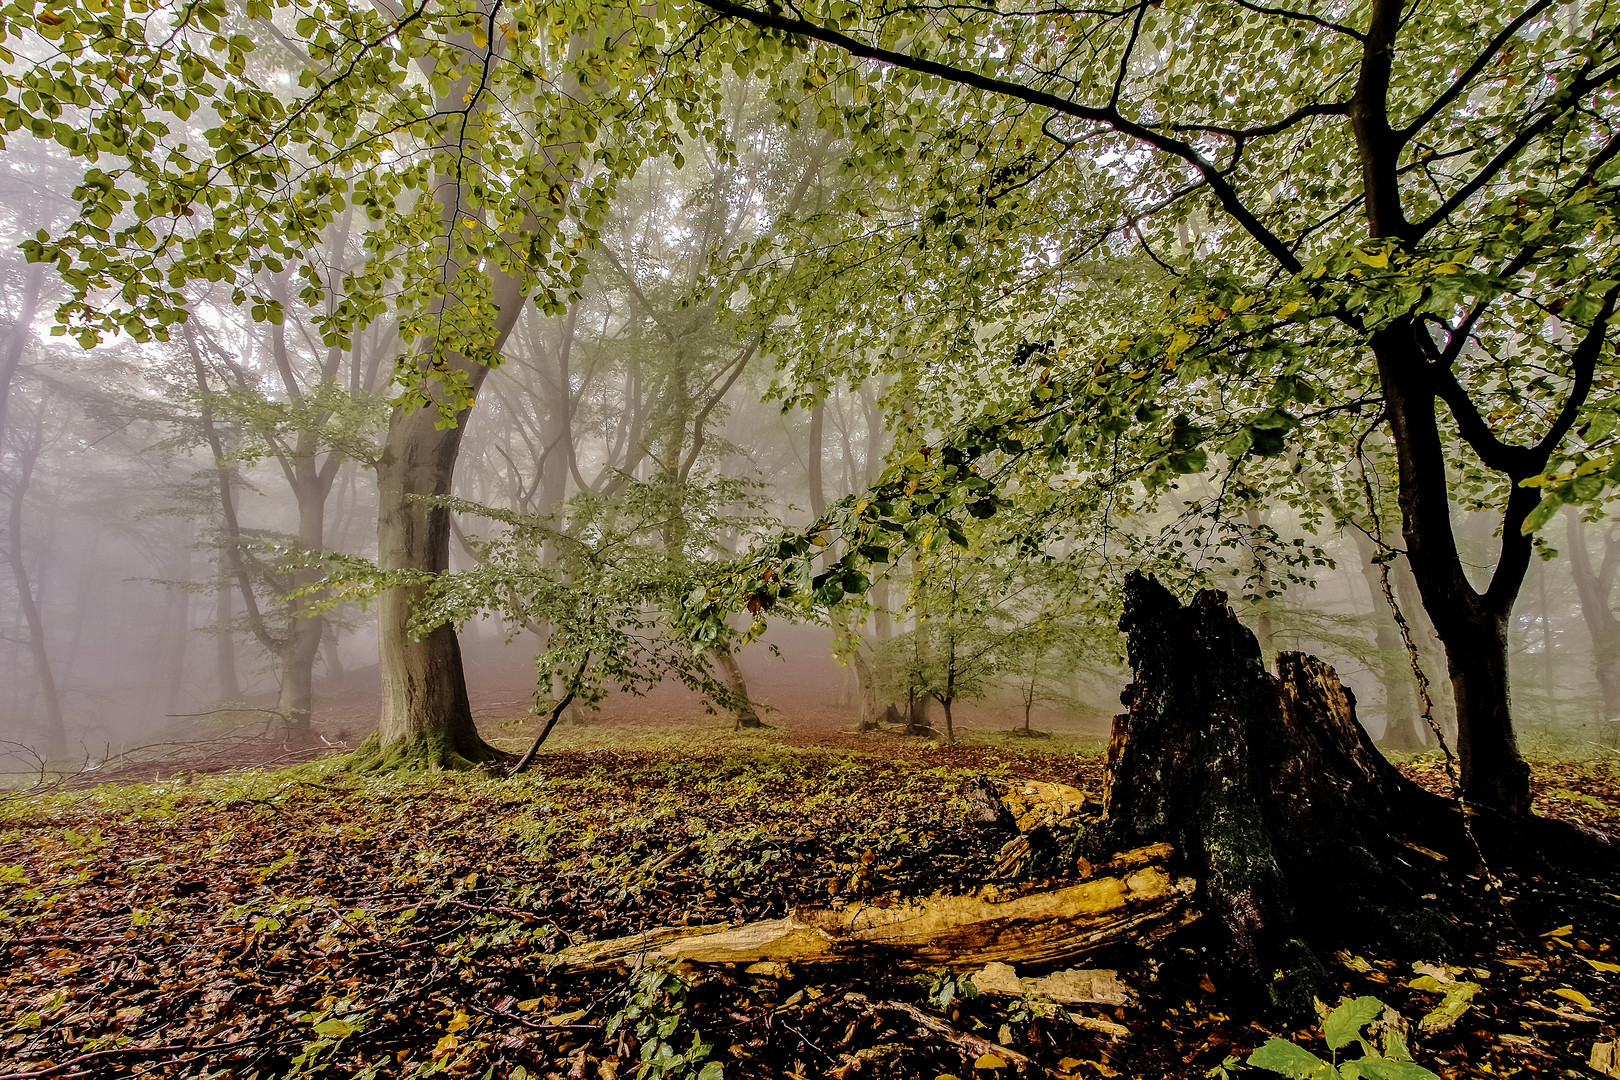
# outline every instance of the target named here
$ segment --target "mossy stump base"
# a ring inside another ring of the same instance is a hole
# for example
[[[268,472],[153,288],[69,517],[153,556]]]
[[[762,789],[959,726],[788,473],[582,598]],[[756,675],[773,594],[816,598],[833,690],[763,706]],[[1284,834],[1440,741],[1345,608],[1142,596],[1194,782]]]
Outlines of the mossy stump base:
[[[467,771],[480,768],[510,765],[517,757],[493,747],[474,734],[471,738],[456,739],[446,734],[424,734],[410,740],[395,743],[385,748],[378,733],[372,733],[347,758],[345,766],[349,771],[363,773],[388,772],[406,774],[441,771]]]

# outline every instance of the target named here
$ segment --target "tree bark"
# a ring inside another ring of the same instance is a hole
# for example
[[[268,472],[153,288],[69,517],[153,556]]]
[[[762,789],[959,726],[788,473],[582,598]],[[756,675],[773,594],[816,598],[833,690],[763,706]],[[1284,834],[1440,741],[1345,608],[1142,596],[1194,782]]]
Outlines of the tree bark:
[[[857,903],[840,908],[800,908],[788,917],[736,926],[664,927],[621,938],[579,945],[560,952],[553,962],[566,969],[591,970],[662,960],[707,964],[773,963],[799,966],[892,964],[905,969],[971,971],[992,963],[1055,964],[1077,959],[1118,943],[1146,944],[1187,924],[1195,917],[1187,901],[1194,883],[1167,870],[1170,850],[1163,844],[1125,853],[1087,880],[1050,888],[995,889],[972,895],[919,898],[881,908]]]
[[[382,695],[377,748],[384,764],[420,756],[428,767],[464,768],[500,755],[480,737],[472,718],[458,640],[453,626],[441,624],[418,639],[410,630],[411,617],[428,586],[417,583],[385,590],[377,604]],[[395,409],[377,470],[379,507],[378,540],[379,560],[384,571],[404,570],[432,576],[446,572],[449,560],[450,514],[447,508],[421,502],[418,497],[450,495],[456,458],[469,410],[460,410],[454,427],[437,428],[437,411],[429,407],[409,413]],[[488,369],[462,362],[476,391]]]
[[[1430,617],[1446,651],[1457,716],[1457,747],[1464,796],[1474,804],[1525,814],[1530,808],[1529,769],[1518,747],[1510,708],[1507,629],[1511,609],[1529,565],[1530,539],[1519,535],[1519,524],[1540,497],[1540,492],[1515,486],[1510,493],[1500,556],[1488,588],[1480,593],[1467,578],[1456,543],[1442,439],[1436,415],[1438,402],[1426,361],[1414,338],[1427,331],[1415,323],[1398,323],[1371,336],[1378,363],[1398,465],[1402,530],[1410,565]]]
[[[1620,722],[1620,621],[1610,603],[1614,584],[1620,573],[1620,527],[1609,521],[1603,527],[1603,548],[1601,562],[1594,566],[1584,525],[1578,508],[1570,507],[1565,510],[1571,566],[1583,619],[1591,638],[1595,674],[1599,687],[1603,721],[1609,723]]]
[[[728,706],[733,712],[739,728],[759,728],[764,726],[749,697],[745,678],[732,652],[723,642],[712,653],[728,689]]]
[[[235,587],[222,551],[215,598],[216,670],[216,696],[221,701],[234,701],[241,699],[242,693],[237,671],[234,631],[233,594]]]
[[[1390,934],[1412,937],[1445,920],[1428,914],[1418,886],[1395,871],[1397,846],[1445,804],[1404,779],[1380,756],[1355,718],[1353,698],[1327,664],[1299,653],[1280,652],[1276,677],[1266,673],[1255,636],[1237,621],[1222,593],[1204,590],[1185,608],[1153,578],[1134,573],[1126,581],[1122,621],[1134,678],[1122,697],[1129,712],[1116,718],[1108,753],[1101,845],[1107,851],[1166,841],[1179,853],[1175,871],[1199,880],[1198,906],[1218,923],[1222,965],[1231,978],[1291,1009],[1308,1008],[1319,970],[1303,940],[1332,940],[1350,925],[1380,924]]]
[[[419,638],[411,633],[411,617],[427,586],[417,583],[385,590],[377,602],[382,703],[376,747],[363,747],[356,762],[363,767],[465,768],[503,755],[480,737],[471,715],[459,645],[454,627],[441,623]],[[405,570],[429,578],[449,569],[450,511],[421,499],[451,495],[454,470],[471,406],[457,410],[452,427],[440,427],[437,405],[443,385],[429,380],[430,405],[411,411],[394,409],[378,464],[378,559],[384,571]],[[492,262],[488,267],[496,316],[489,347],[497,354],[516,324],[524,304],[527,285]],[[460,176],[439,174],[434,188],[445,236],[455,232],[459,219],[483,214],[467,205]],[[492,106],[485,100],[470,101],[471,75],[460,77],[437,104],[443,115],[461,114],[467,123]],[[469,393],[476,395],[491,369],[453,351],[444,357],[445,367],[466,377]],[[500,37],[492,32],[480,45],[468,34],[459,35],[458,46],[469,53],[494,58]],[[459,268],[447,254],[446,281],[453,281]],[[441,310],[461,301],[451,294],[439,302]],[[560,148],[548,147],[539,151],[550,156]],[[418,62],[430,68],[435,62],[430,58]],[[423,341],[422,353],[433,344]]]

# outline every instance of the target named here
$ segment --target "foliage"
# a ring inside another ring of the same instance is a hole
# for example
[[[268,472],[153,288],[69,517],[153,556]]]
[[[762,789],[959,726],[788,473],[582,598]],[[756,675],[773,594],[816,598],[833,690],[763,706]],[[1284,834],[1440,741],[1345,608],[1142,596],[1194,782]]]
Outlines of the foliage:
[[[1438,1080],[1437,1074],[1413,1062],[1399,1031],[1393,1026],[1385,1028],[1382,1049],[1376,1048],[1363,1031],[1387,1009],[1382,1002],[1370,996],[1343,1000],[1324,1020],[1323,1037],[1332,1053],[1332,1061],[1325,1061],[1294,1043],[1274,1037],[1248,1056],[1247,1065],[1300,1080]],[[1353,1043],[1359,1046],[1362,1056],[1340,1062],[1337,1053]]]
[[[537,657],[536,707],[552,691],[591,704],[613,689],[640,694],[670,677],[723,703],[729,702],[729,689],[712,676],[702,656],[713,639],[698,645],[670,633],[666,619],[697,584],[696,565],[727,535],[744,541],[762,521],[752,507],[757,492],[749,481],[705,475],[682,484],[667,479],[629,482],[612,494],[580,492],[556,514],[534,516],[445,499],[450,508],[479,514],[507,528],[498,538],[472,543],[481,558],[472,569],[436,577],[413,617],[412,630],[421,634],[444,622],[462,623],[481,614],[496,614],[514,628],[539,626],[544,632],[544,647]]]
[[[637,969],[631,976],[628,998],[623,1008],[608,1020],[607,1033],[610,1037],[622,1029],[633,1033],[640,1044],[637,1080],[649,1076],[659,1080],[722,1080],[723,1068],[719,1062],[707,1060],[713,1047],[702,1042],[698,1033],[693,1033],[691,1046],[683,1051],[677,1048],[676,1040],[685,1017],[689,986],[669,965],[648,964]]]
[[[348,349],[358,333],[386,313],[397,315],[404,343],[428,342],[422,361],[402,360],[395,373],[408,404],[427,405],[433,381],[446,387],[445,409],[466,404],[468,383],[449,358],[493,365],[493,274],[507,275],[549,310],[560,310],[585,276],[581,251],[595,239],[618,181],[649,157],[678,152],[681,133],[725,147],[711,116],[715,80],[691,66],[672,75],[660,50],[668,38],[660,21],[593,4],[465,3],[419,7],[326,2],[304,6],[269,0],[234,9],[220,0],[175,4],[116,0],[37,12],[23,5],[6,11],[3,127],[52,141],[85,164],[78,221],[27,241],[30,259],[56,264],[75,296],[57,313],[62,325],[87,346],[113,333],[163,341],[186,316],[188,285],[223,282],[257,320],[280,323],[285,303],[260,275],[294,275],[326,345]],[[319,256],[325,234],[350,211],[366,224],[365,260],[355,268],[333,270]],[[448,212],[434,197],[444,177],[461,187]]]

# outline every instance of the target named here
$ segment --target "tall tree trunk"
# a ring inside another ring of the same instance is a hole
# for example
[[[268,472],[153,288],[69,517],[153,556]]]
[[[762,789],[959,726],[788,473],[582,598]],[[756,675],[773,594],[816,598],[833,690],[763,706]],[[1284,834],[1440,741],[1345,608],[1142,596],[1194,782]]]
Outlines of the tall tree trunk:
[[[1454,692],[1449,678],[1442,677],[1447,668],[1445,649],[1429,617],[1408,560],[1403,555],[1390,566],[1393,589],[1402,612],[1412,632],[1419,662],[1429,680],[1434,720],[1450,745],[1455,745],[1457,725]],[[1425,731],[1423,735],[1426,741],[1432,733]]]
[[[416,584],[385,590],[377,604],[382,697],[377,746],[385,765],[415,757],[428,767],[464,767],[499,755],[481,738],[472,719],[458,640],[453,627],[443,623],[419,638],[412,635],[409,621],[427,586]],[[379,503],[378,548],[381,568],[436,575],[448,570],[451,514],[445,507],[420,503],[414,496],[443,496],[451,493],[454,467],[469,410],[459,412],[455,427],[437,428],[437,412],[431,407],[408,413],[395,409],[377,470]],[[486,369],[462,362],[476,390]]]
[[[1411,567],[1426,609],[1446,650],[1457,713],[1458,745],[1463,792],[1471,802],[1522,814],[1530,809],[1529,768],[1518,747],[1510,706],[1507,632],[1510,613],[1528,567],[1530,540],[1518,534],[1521,521],[1540,498],[1539,491],[1514,485],[1509,493],[1500,558],[1485,592],[1474,589],[1462,565],[1452,521],[1445,457],[1436,412],[1439,403],[1424,354],[1414,338],[1429,331],[1414,323],[1399,322],[1372,335],[1371,343],[1378,363],[1398,465],[1402,530]]]
[[[342,661],[338,631],[336,625],[330,620],[326,620],[322,644],[324,655],[325,677],[330,680],[342,680],[346,673]]]
[[[826,500],[823,477],[824,430],[825,402],[819,401],[810,409],[807,461],[807,479],[812,516],[818,518],[826,511]]]
[[[356,762],[361,766],[463,768],[501,754],[482,739],[472,718],[459,645],[454,627],[441,623],[419,638],[411,634],[411,617],[426,591],[423,583],[384,590],[377,604],[382,705],[375,747],[363,747]],[[453,426],[441,427],[437,406],[443,385],[428,379],[428,392],[434,403],[412,411],[394,409],[378,464],[378,558],[382,568],[433,576],[448,570],[451,532],[449,510],[420,499],[451,494],[455,466],[471,406],[456,411]],[[487,265],[495,317],[489,348],[498,353],[522,313],[528,287],[493,263]],[[461,176],[439,174],[435,188],[444,237],[456,233],[458,220],[482,215],[467,203]],[[472,73],[462,75],[436,103],[442,115],[462,115],[464,130],[493,105],[486,98],[471,99]],[[446,368],[465,376],[468,393],[476,395],[491,369],[453,351],[443,358]],[[501,44],[498,33],[478,43],[467,32],[457,35],[457,46],[468,53],[493,59]],[[446,251],[446,281],[453,281],[461,268]],[[571,152],[561,146],[538,150],[553,161]],[[440,310],[455,307],[462,299],[450,294],[439,302]],[[436,61],[426,57],[418,63],[430,70]],[[486,16],[492,11],[486,2],[480,6]],[[532,219],[522,229],[539,228]],[[433,344],[420,342],[424,353]]]
[[[1558,688],[1555,667],[1554,637],[1551,624],[1551,614],[1547,584],[1549,570],[1547,562],[1542,561],[1536,569],[1539,615],[1541,627],[1543,676],[1549,721],[1556,723],[1558,716]]]
[[[1572,572],[1575,582],[1583,620],[1591,637],[1595,674],[1599,687],[1603,722],[1620,725],[1620,622],[1610,601],[1615,581],[1620,575],[1620,526],[1611,521],[1602,525],[1604,545],[1600,564],[1594,566],[1584,524],[1577,508],[1571,506],[1565,510]]]
[[[192,594],[188,589],[192,556],[192,546],[189,528],[179,544],[171,572],[171,583],[167,588],[166,618],[169,624],[165,632],[166,644],[160,678],[164,715],[179,713],[183,701],[186,667],[190,647]]]
[[[314,668],[326,629],[326,620],[322,615],[308,609],[319,600],[316,596],[299,596],[288,601],[285,612],[286,632],[281,656],[282,678],[277,707],[285,724],[287,740],[291,745],[307,745],[314,741],[312,725]],[[324,522],[325,502],[335,470],[335,461],[328,461],[329,468],[318,472],[307,454],[298,465],[299,539],[307,551],[321,551],[324,546]],[[318,568],[299,570],[290,577],[294,589],[304,589],[317,585],[323,576]]]
[[[1254,631],[1263,652],[1268,653],[1275,651],[1274,636],[1274,624],[1271,612],[1272,599],[1269,595],[1264,597],[1256,613]],[[1270,593],[1273,587],[1271,575],[1260,553],[1256,549],[1253,560],[1254,570],[1257,586],[1266,593]],[[1246,509],[1246,522],[1251,531],[1251,544],[1254,542],[1252,535],[1257,535],[1263,523],[1262,513],[1256,505],[1251,504]]]
[[[43,620],[28,571],[24,553],[23,508],[25,499],[42,446],[45,404],[42,400],[29,441],[18,449],[16,470],[12,479],[6,550],[26,628],[39,693],[45,709],[46,757],[59,761],[66,756],[67,744],[62,704],[49,656]]]
[[[216,586],[215,607],[215,629],[216,695],[219,701],[235,701],[241,699],[242,691],[238,675],[233,625],[234,619],[233,595],[235,588],[228,565],[222,551],[220,569]]]

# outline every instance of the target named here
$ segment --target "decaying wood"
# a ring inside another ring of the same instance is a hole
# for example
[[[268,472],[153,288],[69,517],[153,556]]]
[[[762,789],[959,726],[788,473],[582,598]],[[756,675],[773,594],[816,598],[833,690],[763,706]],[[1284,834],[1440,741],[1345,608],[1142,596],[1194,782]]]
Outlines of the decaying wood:
[[[981,773],[967,785],[964,796],[969,806],[969,820],[976,824],[999,827],[1027,834],[1041,828],[1056,830],[1074,827],[1090,808],[1085,792],[1068,785],[1032,780],[994,780]]]
[[[1185,607],[1152,578],[1133,573],[1126,581],[1123,626],[1135,678],[1122,697],[1129,711],[1116,719],[1109,747],[1102,841],[1119,847],[1168,840],[1180,854],[1176,869],[1199,880],[1198,906],[1218,924],[1228,972],[1258,988],[1277,989],[1273,977],[1299,953],[1294,941],[1329,938],[1349,925],[1376,926],[1378,932],[1403,933],[1397,921],[1425,911],[1433,867],[1458,837],[1449,805],[1408,781],[1383,758],[1356,720],[1354,699],[1328,664],[1300,653],[1280,652],[1275,676],[1266,671],[1256,637],[1235,618],[1222,593],[1203,590]],[[1412,845],[1429,853],[1423,874],[1409,872]],[[1425,928],[1445,923],[1436,910]],[[1301,986],[1297,995],[1308,1005],[1309,989]]]
[[[577,969],[598,969],[626,963],[667,960],[706,964],[751,964],[822,965],[881,959],[906,968],[972,971],[991,963],[1053,965],[1081,958],[1111,943],[1153,941],[1189,923],[1195,916],[1190,901],[1195,882],[1169,873],[1170,847],[1162,844],[1128,852],[1089,879],[1052,888],[983,888],[969,895],[931,897],[884,906],[853,904],[839,908],[802,908],[787,918],[745,924],[660,928],[621,938],[580,945],[556,954],[554,964]]]
[[[987,965],[969,977],[980,994],[1015,996],[1030,994],[1042,999],[1062,1004],[1098,1004],[1123,1007],[1135,1003],[1135,993],[1119,979],[1116,971],[1106,969],[1066,970],[1039,977],[1020,977],[1013,965],[998,962]]]

